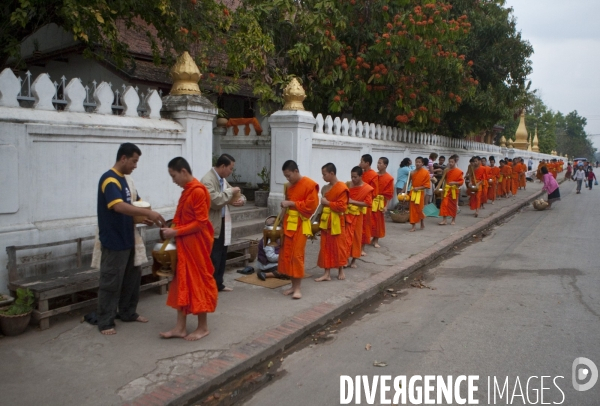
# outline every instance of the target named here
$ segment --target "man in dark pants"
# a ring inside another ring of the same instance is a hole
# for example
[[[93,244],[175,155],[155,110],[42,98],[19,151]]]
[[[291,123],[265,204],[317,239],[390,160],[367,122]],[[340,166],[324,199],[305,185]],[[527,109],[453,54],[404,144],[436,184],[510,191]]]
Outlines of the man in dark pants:
[[[97,313],[98,327],[101,333],[105,335],[116,335],[114,320],[118,310],[118,315],[122,321],[132,321],[147,322],[148,320],[136,313],[141,277],[141,269],[134,266],[134,229],[133,216],[146,216],[150,224],[154,223],[164,227],[165,222],[162,216],[157,212],[133,206],[131,200],[131,193],[124,175],[130,175],[137,166],[141,151],[137,146],[131,143],[125,143],[120,146],[117,155],[117,160],[112,169],[103,174],[98,184],[98,204],[97,209],[98,215],[99,237],[102,247]]]
[[[245,202],[241,197],[241,192],[239,187],[231,187],[225,179],[232,174],[235,166],[235,160],[230,154],[223,154],[218,159],[214,167],[209,170],[200,181],[208,189],[211,199],[211,205],[209,214],[209,218],[214,230],[214,241],[211,253],[211,258],[214,268],[214,275],[217,285],[218,290],[227,292],[233,290],[224,285],[223,278],[226,264],[227,248],[231,241],[231,218],[228,206],[230,204],[234,206],[243,206]]]

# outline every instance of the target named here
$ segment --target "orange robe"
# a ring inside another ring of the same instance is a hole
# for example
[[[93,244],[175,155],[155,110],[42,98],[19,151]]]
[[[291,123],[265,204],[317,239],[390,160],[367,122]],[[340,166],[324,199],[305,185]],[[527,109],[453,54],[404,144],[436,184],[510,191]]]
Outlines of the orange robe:
[[[472,184],[476,183],[481,182],[477,193],[470,195],[470,210],[477,210],[481,205],[482,186],[486,178],[486,171],[485,167],[480,165],[477,169],[474,170],[475,180],[471,180]]]
[[[490,167],[490,177],[492,180],[492,182],[488,190],[488,200],[493,201],[495,200],[498,192],[497,190],[498,188],[498,181],[500,174],[500,168],[495,166],[494,167]]]
[[[346,245],[348,248],[348,256],[354,258],[360,258],[362,250],[363,221],[366,215],[363,211],[366,213],[368,207],[362,207],[351,205],[350,204],[345,216],[346,224],[345,230],[346,232]],[[349,190],[349,198],[353,200],[363,202],[370,207],[372,203],[372,187],[363,183],[363,185],[359,187],[351,187]],[[352,214],[352,212],[357,212],[360,214]]]
[[[460,186],[464,185],[463,171],[456,167],[453,169],[447,171],[445,181],[447,186],[449,182],[460,182],[460,184],[454,187],[450,186],[451,187],[446,186],[444,189],[444,195],[440,207],[440,216],[445,217],[449,216],[455,218],[457,214],[458,204],[458,199],[460,195]]]
[[[536,173],[536,178],[541,181],[543,179],[543,175],[541,171],[541,168],[545,166],[547,167],[547,164],[545,163],[540,163],[538,166]]]
[[[346,243],[345,220],[344,215],[348,207],[349,191],[347,185],[343,182],[338,182],[330,188],[325,195],[330,204],[329,208],[331,213],[324,211],[321,215],[321,230],[320,249],[318,257],[317,265],[322,268],[326,269],[342,267],[347,264],[348,254],[348,247]],[[335,225],[336,221],[334,215],[338,216],[338,222],[339,230]]]
[[[524,163],[520,163],[519,166],[520,166],[519,179],[519,187],[526,188],[526,176],[527,168],[525,164]]]
[[[511,179],[511,186],[510,184],[512,194],[515,195],[518,193],[519,180],[520,174],[520,165],[518,164],[514,164],[516,165],[511,165],[512,172]]]
[[[411,190],[409,209],[410,216],[409,220],[411,224],[416,224],[425,218],[423,211],[424,205],[425,189],[418,191]],[[419,187],[430,187],[430,174],[428,170],[422,167],[420,170],[415,170],[410,174],[412,188]]]
[[[558,170],[557,165],[558,167],[557,163],[552,163],[548,164],[548,169],[549,171],[555,179],[557,178]]]
[[[372,195],[373,201],[379,194],[379,187],[378,176],[377,172],[372,169],[363,173],[362,178],[363,182],[367,184],[373,188]],[[368,206],[367,210],[367,214],[363,220],[363,244],[370,244],[371,239],[372,217],[372,208]]]
[[[303,229],[306,224],[305,219],[308,223],[308,228],[310,229],[310,218],[314,213],[318,206],[319,199],[318,195],[319,187],[314,181],[307,177],[302,177],[296,184],[287,186],[285,200],[293,201],[295,204],[295,208],[287,208],[283,220],[283,236],[278,263],[278,271],[293,278],[304,278],[304,270],[305,247],[310,230]],[[292,221],[297,219],[297,223],[288,221],[291,217]]]
[[[490,167],[481,165],[483,169],[484,173],[484,179],[481,185],[481,191],[480,198],[481,204],[483,204],[487,203],[488,198],[489,180],[491,176],[491,171],[490,173],[489,168]]]
[[[512,168],[508,165],[504,165],[501,171],[501,173],[503,176],[503,189],[504,195],[507,195],[512,189]]]
[[[195,179],[185,185],[177,207],[173,222],[177,231],[176,241],[177,249],[177,265],[175,275],[170,285],[166,304],[187,314],[196,314],[215,311],[217,303],[218,293],[216,282],[213,276],[214,268],[210,256],[213,244],[214,231],[209,219],[209,211],[211,203],[210,195],[205,186]]]
[[[382,175],[378,175],[378,186],[380,199],[383,199],[383,206],[378,204],[378,209],[372,212],[372,218],[371,231],[372,237],[381,238],[385,237],[385,225],[384,208],[387,207],[388,202],[393,198],[394,192],[394,178],[388,172]]]

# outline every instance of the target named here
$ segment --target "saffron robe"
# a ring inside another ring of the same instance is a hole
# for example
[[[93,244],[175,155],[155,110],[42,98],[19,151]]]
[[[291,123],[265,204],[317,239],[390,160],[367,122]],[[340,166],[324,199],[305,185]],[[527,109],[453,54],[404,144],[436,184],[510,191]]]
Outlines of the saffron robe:
[[[362,178],[363,182],[367,184],[373,188],[372,195],[373,201],[379,194],[379,187],[378,176],[377,172],[371,169],[371,170],[363,172]],[[367,213],[363,220],[363,236],[362,240],[363,244],[369,244],[371,240],[372,216],[372,207],[367,207]]]
[[[511,180],[512,174],[512,168],[508,165],[504,165],[501,170],[501,172],[503,176],[503,190],[505,195],[507,195],[512,189],[512,178]]]
[[[511,183],[511,193],[515,196],[518,192],[519,183],[520,171],[521,169],[519,164],[516,164],[511,167],[512,168]]]
[[[338,182],[326,192],[324,197],[329,201],[329,207],[325,207],[321,217],[321,230],[320,249],[318,257],[317,266],[326,269],[342,267],[347,264],[348,254],[348,248],[345,229],[346,223],[344,215],[348,207],[349,191],[347,185],[343,182]]]
[[[175,275],[170,285],[167,300],[167,305],[188,314],[196,315],[200,313],[215,312],[219,292],[213,275],[214,269],[210,256],[214,238],[214,231],[209,219],[209,211],[211,203],[210,194],[204,185],[195,178],[185,185],[177,207],[173,222],[177,231],[176,241],[177,251],[177,265]]]
[[[372,218],[371,231],[372,237],[381,238],[385,237],[385,225],[384,208],[387,207],[388,202],[393,198],[394,192],[394,178],[388,172],[382,175],[378,175],[378,186],[380,199],[383,199],[383,205],[379,204],[378,209],[372,212]]]
[[[490,167],[490,178],[492,179],[492,183],[489,187],[488,192],[488,200],[493,201],[495,201],[498,191],[498,182],[500,174],[500,168],[495,166],[494,167]]]
[[[517,166],[519,166],[519,178],[518,176],[519,182],[519,187],[526,188],[526,174],[527,168],[525,164],[523,163],[521,163]]]
[[[368,206],[363,208],[363,207],[355,206],[350,204],[345,216],[346,224],[345,230],[346,232],[346,245],[348,249],[348,256],[354,258],[360,258],[362,251],[363,222],[366,215],[362,213],[367,211],[367,207],[371,207],[372,201],[372,194],[373,188],[369,185],[363,183],[363,185],[358,187],[351,187],[349,190],[349,198],[356,201],[363,202]]]
[[[555,179],[557,178],[558,170],[558,164],[556,163],[551,163],[547,165],[549,171]]]
[[[481,205],[482,186],[486,178],[486,170],[484,166],[480,166],[474,170],[475,180],[471,180],[471,183],[474,184],[481,182],[478,189],[477,193],[470,195],[470,210],[478,210]]]
[[[491,176],[491,171],[490,173],[489,168],[490,167],[481,165],[484,171],[484,179],[481,185],[481,189],[480,200],[481,204],[483,204],[487,203],[488,198],[489,180]]]
[[[283,234],[278,263],[278,271],[293,278],[304,278],[304,270],[305,248],[308,235],[311,235],[310,230],[310,218],[314,213],[318,206],[319,199],[318,195],[319,187],[314,181],[307,177],[302,177],[299,181],[294,184],[287,187],[285,199],[295,203],[295,208],[287,208],[283,220]],[[308,221],[308,230],[304,229]]]
[[[449,216],[455,218],[457,214],[458,204],[458,199],[460,196],[460,187],[464,184],[463,171],[456,167],[447,171],[445,180],[446,184],[444,188],[444,193],[440,208],[440,216],[443,217]],[[452,186],[447,184],[451,182],[460,182],[460,185]]]
[[[429,170],[422,168],[419,170],[414,170],[410,176],[410,180],[412,186],[409,207],[409,212],[410,216],[409,220],[411,224],[415,224],[424,219],[425,217],[423,211],[424,205],[425,189],[417,191],[414,190],[415,187],[422,187],[429,188],[431,183]]]

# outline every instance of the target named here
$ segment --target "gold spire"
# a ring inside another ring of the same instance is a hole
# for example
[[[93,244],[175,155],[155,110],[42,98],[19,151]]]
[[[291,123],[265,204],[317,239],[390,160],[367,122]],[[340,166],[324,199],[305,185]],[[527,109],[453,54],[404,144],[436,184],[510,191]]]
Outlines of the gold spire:
[[[535,134],[533,140],[532,152],[539,152],[539,142],[538,138],[537,125],[535,129]]]
[[[520,118],[520,122],[515,134],[515,138],[514,147],[518,149],[525,150],[527,149],[528,139],[528,135],[525,123],[525,111],[523,108]]]
[[[513,149],[514,148],[513,143],[513,142],[512,138],[509,138],[508,141],[507,146],[509,149]]]
[[[186,51],[178,57],[175,65],[171,69],[171,75],[173,80],[173,84],[170,95],[199,95],[201,94],[198,83],[202,75],[199,70],[197,65],[187,51]]]
[[[506,139],[503,134],[500,140],[500,147],[506,147]]]
[[[306,98],[306,94],[303,88],[297,79],[293,78],[284,90],[283,94],[285,103],[282,110],[300,110],[304,111],[305,109],[302,102]]]

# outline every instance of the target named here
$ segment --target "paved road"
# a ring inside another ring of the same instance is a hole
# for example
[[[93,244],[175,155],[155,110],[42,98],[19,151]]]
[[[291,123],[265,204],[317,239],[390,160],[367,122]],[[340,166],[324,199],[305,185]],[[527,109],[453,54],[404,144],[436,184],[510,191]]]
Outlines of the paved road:
[[[573,181],[561,185],[562,200],[551,211],[539,212],[526,208],[506,223],[497,227],[481,242],[474,243],[430,270],[424,283],[436,289],[409,289],[393,301],[379,305],[350,326],[338,330],[333,340],[301,350],[286,357],[281,367],[285,372],[282,378],[265,387],[244,403],[249,406],[294,405],[340,405],[340,375],[367,375],[371,381],[374,375],[406,375],[409,379],[415,375],[480,375],[474,397],[481,404],[542,404],[537,397],[545,387],[543,403],[571,405],[600,405],[600,382],[586,392],[575,391],[571,380],[573,360],[584,356],[600,367],[600,251],[596,234],[600,224],[600,189],[575,194]],[[508,389],[502,398],[487,388],[488,377],[499,381],[501,389],[508,376]],[[373,361],[387,362],[387,367],[374,367]],[[461,385],[461,396],[466,396],[465,384]],[[381,404],[378,391],[374,404]],[[366,404],[364,391],[360,404]],[[419,404],[408,400],[406,404]]]

